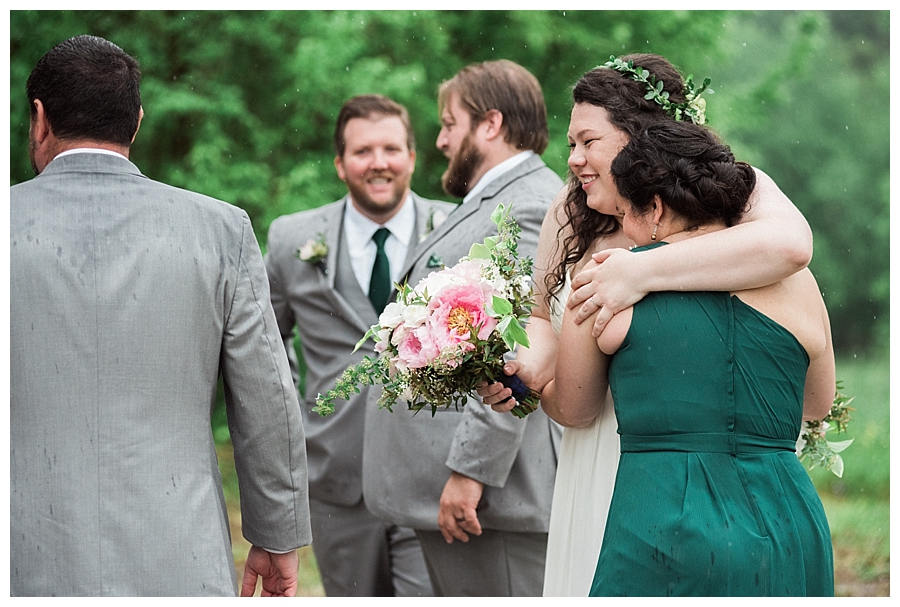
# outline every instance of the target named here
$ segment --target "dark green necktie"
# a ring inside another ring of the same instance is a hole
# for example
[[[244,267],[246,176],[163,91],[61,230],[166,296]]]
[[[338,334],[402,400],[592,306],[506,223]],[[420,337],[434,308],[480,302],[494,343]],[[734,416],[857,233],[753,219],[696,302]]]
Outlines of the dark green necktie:
[[[385,252],[384,244],[390,232],[387,228],[382,227],[375,232],[372,238],[376,244],[377,250],[372,270],[368,296],[378,314],[382,312],[389,298],[392,288],[389,261]]]

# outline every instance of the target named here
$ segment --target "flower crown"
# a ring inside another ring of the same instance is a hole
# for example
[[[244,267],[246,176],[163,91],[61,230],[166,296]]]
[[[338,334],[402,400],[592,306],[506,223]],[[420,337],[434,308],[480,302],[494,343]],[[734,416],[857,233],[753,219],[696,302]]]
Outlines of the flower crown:
[[[676,120],[685,120],[689,119],[695,124],[703,125],[706,121],[705,111],[706,107],[706,100],[700,97],[703,92],[714,93],[712,89],[707,88],[712,79],[706,77],[699,88],[695,88],[692,75],[687,77],[684,83],[686,102],[682,103],[674,103],[669,100],[669,93],[665,90],[663,81],[657,81],[655,75],[639,66],[635,67],[632,60],[625,61],[612,55],[609,60],[600,67],[610,68],[629,75],[633,80],[645,83],[648,91],[643,98],[657,102],[665,111]]]

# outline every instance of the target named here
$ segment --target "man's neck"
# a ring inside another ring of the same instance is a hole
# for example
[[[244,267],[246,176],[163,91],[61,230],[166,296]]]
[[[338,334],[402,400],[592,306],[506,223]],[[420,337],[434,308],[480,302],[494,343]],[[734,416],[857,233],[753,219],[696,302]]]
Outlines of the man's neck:
[[[500,164],[525,150],[519,150],[502,140],[498,145],[490,146],[485,152],[485,159],[476,173],[477,177],[473,179],[473,188],[484,175],[484,174]]]

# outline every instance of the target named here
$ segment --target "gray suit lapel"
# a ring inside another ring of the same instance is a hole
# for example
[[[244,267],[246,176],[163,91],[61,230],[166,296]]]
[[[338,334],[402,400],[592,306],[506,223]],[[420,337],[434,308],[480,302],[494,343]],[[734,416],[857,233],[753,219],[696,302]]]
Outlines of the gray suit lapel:
[[[426,265],[431,255],[431,252],[439,241],[451,233],[452,228],[477,211],[481,205],[481,198],[476,198],[464,204],[461,204],[449,214],[443,223],[414,248],[410,249],[402,276],[408,277],[413,269],[424,256]],[[460,260],[456,259],[452,260],[441,259],[437,260],[449,266],[454,265]],[[418,230],[419,220],[417,216],[417,233],[423,233]],[[434,265],[433,270],[441,269]],[[427,209],[422,211],[427,214]]]
[[[361,290],[353,272],[343,239],[343,225],[344,204],[333,206],[328,215],[325,236],[328,252],[326,263],[327,272],[324,278],[327,282],[326,292],[331,299],[336,309],[340,309],[347,318],[352,320],[361,331],[360,338],[378,320],[368,298]],[[361,315],[360,310],[366,310]]]
[[[455,226],[461,223],[470,216],[480,210],[484,204],[497,204],[503,202],[502,191],[511,183],[529,173],[539,169],[545,165],[538,155],[534,155],[495,179],[489,184],[474,198],[460,205],[450,213],[448,217],[441,226],[437,229],[423,242],[417,246],[413,258],[408,256],[403,275],[408,278],[414,267],[421,264],[434,269],[440,269],[435,265],[429,264],[430,261],[442,263],[448,266],[454,266],[459,259],[430,259],[434,249],[438,248],[437,243],[452,233]],[[460,237],[458,233],[453,237]]]

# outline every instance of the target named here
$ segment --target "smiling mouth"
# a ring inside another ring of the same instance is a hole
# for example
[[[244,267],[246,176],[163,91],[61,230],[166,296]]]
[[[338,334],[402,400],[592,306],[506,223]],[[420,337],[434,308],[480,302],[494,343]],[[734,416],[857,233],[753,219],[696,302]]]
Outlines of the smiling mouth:
[[[583,187],[589,186],[592,183],[598,179],[598,176],[591,176],[587,177],[579,177],[582,183]]]

